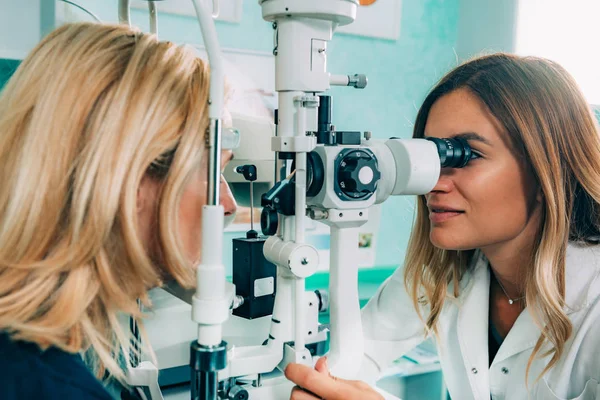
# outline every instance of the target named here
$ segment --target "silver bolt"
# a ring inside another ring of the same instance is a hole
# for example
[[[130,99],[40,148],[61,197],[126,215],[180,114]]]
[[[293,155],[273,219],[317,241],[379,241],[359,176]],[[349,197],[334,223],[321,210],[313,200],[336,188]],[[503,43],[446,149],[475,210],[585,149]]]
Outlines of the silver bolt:
[[[474,374],[477,374],[478,372],[479,371],[475,368],[472,368],[471,372]]]
[[[328,212],[325,210],[323,210],[312,208],[308,210],[308,214],[312,220],[319,220],[328,218]]]

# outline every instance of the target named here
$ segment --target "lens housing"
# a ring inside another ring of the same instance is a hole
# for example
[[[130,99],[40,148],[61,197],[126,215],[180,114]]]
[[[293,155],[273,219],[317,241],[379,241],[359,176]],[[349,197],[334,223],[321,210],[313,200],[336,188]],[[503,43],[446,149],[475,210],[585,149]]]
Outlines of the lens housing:
[[[467,165],[471,158],[472,154],[471,147],[465,139],[459,138],[442,138],[426,137],[425,139],[433,142],[437,147],[441,165],[442,168],[461,168]]]

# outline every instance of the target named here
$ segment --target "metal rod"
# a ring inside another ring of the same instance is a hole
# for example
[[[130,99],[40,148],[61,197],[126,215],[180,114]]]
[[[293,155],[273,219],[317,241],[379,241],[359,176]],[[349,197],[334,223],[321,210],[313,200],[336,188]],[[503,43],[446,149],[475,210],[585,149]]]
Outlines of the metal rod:
[[[207,196],[208,200],[207,205],[212,206],[219,205],[220,195],[220,178],[221,172],[220,168],[221,158],[221,124],[219,119],[210,119],[208,147],[209,152],[208,179],[208,192]]]
[[[149,13],[149,17],[150,29],[151,33],[158,35],[158,18],[157,11],[155,3],[155,1],[149,1],[148,3]]]
[[[102,22],[96,15],[87,9],[80,5],[74,2],[67,0],[59,0],[65,3],[73,6],[81,10],[93,18],[94,18],[94,20],[98,22]]]
[[[253,181],[250,181],[250,212],[251,216],[250,220],[251,224],[251,230],[254,230],[254,210],[253,191]]]
[[[217,395],[218,393],[218,388],[217,373],[215,372],[196,371],[192,377],[192,400],[218,399]]]
[[[119,0],[119,8],[118,12],[119,22],[121,24],[126,24],[131,27],[130,10],[130,1],[128,0]]]

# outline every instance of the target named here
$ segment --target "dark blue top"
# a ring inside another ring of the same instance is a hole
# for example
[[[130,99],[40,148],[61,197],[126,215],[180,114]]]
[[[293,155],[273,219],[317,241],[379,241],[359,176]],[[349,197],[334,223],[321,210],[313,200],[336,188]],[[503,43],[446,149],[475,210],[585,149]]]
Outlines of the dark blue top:
[[[78,354],[71,354],[55,348],[50,348],[42,352],[37,345],[26,342],[14,342],[5,334],[0,331],[0,400],[22,400],[37,399],[60,400],[75,399],[112,400],[112,398],[97,379],[90,372]]]

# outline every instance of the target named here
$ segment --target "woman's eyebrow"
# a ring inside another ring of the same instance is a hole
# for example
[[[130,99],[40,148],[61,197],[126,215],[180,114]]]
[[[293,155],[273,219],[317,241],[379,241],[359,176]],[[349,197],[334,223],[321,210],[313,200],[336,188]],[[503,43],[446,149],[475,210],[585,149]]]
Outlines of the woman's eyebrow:
[[[488,145],[489,146],[493,146],[491,142],[489,140],[482,136],[474,132],[463,132],[465,133],[460,133],[450,136],[453,138],[459,138],[463,139],[467,141],[478,141]]]

